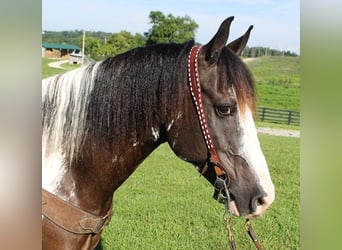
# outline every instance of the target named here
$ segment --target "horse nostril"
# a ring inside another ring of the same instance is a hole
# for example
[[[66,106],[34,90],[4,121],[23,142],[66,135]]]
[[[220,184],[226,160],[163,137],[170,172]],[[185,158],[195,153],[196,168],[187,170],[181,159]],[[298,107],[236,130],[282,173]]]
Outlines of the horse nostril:
[[[257,207],[259,205],[260,206],[264,204],[264,200],[262,196],[261,198],[258,198],[257,201]]]
[[[252,211],[256,211],[258,206],[262,206],[265,202],[263,196],[256,196],[258,197],[254,197],[252,200],[251,205]]]

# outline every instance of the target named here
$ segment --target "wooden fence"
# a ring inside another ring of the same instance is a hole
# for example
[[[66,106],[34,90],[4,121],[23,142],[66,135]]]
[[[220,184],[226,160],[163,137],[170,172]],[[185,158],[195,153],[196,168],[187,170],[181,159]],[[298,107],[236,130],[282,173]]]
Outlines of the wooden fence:
[[[300,124],[300,112],[297,111],[287,110],[276,109],[272,108],[258,107],[257,110],[257,119],[261,121],[275,123],[279,123],[291,125],[295,125],[299,126]]]

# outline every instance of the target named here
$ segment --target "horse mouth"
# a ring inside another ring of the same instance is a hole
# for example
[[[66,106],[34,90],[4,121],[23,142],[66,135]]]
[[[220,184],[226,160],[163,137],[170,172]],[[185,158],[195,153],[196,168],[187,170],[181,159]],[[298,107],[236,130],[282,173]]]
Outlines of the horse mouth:
[[[234,196],[230,191],[229,194],[230,197],[229,208],[232,215],[239,217],[243,217],[242,216],[247,219],[251,219],[260,216],[262,213],[259,208],[261,207],[264,202],[261,198],[256,201],[256,207],[254,207],[252,211],[248,213],[240,213],[240,212],[237,205],[236,200]]]
[[[234,195],[230,192],[229,193],[229,199],[230,197],[229,201],[230,199],[229,204],[229,209],[232,215],[234,215],[238,217],[240,217],[241,216],[239,210],[238,210]]]
[[[229,204],[229,208],[231,213],[236,216],[239,217],[241,216],[236,204],[235,200],[231,200]]]
[[[255,199],[255,202],[253,202],[254,205],[249,212],[240,212],[235,199],[233,195],[230,192],[230,199],[229,208],[231,212],[231,214],[236,216],[239,217],[243,217],[246,219],[252,219],[261,216],[265,211],[264,204],[267,203],[264,199],[264,197]]]

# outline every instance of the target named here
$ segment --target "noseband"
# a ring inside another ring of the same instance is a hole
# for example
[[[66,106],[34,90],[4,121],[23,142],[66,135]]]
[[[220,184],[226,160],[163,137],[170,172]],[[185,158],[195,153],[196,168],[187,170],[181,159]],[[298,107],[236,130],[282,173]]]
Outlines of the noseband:
[[[202,176],[205,173],[209,166],[213,167],[216,174],[216,180],[214,184],[215,190],[213,198],[217,199],[217,201],[225,205],[225,210],[224,219],[227,224],[229,246],[232,250],[236,249],[235,243],[232,232],[231,219],[231,211],[229,207],[230,197],[228,188],[230,184],[230,179],[228,169],[224,165],[220,163],[219,157],[212,141],[204,113],[201,95],[201,90],[198,66],[198,56],[202,46],[193,46],[188,57],[188,77],[190,90],[196,109],[200,124],[201,129],[209,155],[201,171]],[[259,250],[263,250],[257,239],[256,235],[248,218],[246,221],[246,229],[255,246]],[[228,214],[228,217],[225,215]]]

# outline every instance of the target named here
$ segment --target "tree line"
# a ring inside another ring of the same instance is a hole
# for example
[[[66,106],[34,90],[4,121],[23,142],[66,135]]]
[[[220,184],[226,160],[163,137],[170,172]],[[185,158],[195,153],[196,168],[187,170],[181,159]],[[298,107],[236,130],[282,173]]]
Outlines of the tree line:
[[[112,56],[122,53],[136,47],[159,43],[167,43],[172,42],[181,43],[195,37],[196,30],[198,29],[198,25],[193,19],[188,16],[181,17],[170,14],[166,15],[159,11],[151,11],[149,17],[151,28],[146,32],[142,34],[139,33],[133,34],[127,31],[121,31],[117,33],[111,33],[99,31],[86,31],[85,48],[85,55],[97,61]],[[44,31],[42,38],[42,43],[47,43],[74,44],[82,47],[83,30],[75,30],[73,31]],[[285,52],[275,50],[261,47],[247,48],[243,52],[243,57],[255,57],[267,55],[277,55],[296,56],[296,54],[289,51]]]
[[[247,46],[244,50],[242,54],[243,57],[252,57],[271,56],[299,56],[295,53],[290,51],[282,51],[274,49],[271,49],[267,47],[249,47]]]

